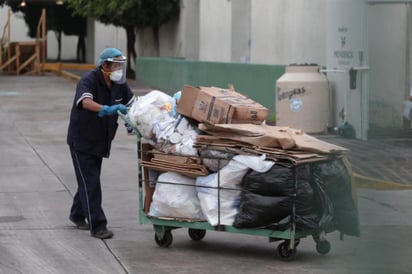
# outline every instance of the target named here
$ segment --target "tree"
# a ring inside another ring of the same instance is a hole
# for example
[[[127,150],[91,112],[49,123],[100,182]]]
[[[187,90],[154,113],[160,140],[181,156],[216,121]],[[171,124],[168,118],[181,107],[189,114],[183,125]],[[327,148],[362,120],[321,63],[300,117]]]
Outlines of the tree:
[[[47,24],[49,29],[53,30],[56,34],[58,42],[59,49],[58,50],[58,60],[60,60],[61,48],[61,34],[63,33],[66,35],[74,35],[78,36],[77,48],[76,55],[77,62],[85,62],[86,56],[86,52],[85,44],[87,19],[83,17],[75,15],[72,15],[73,11],[68,8],[67,3],[62,5],[57,5],[52,9],[48,9]]]
[[[180,0],[126,0],[122,1],[114,0],[69,0],[68,3],[77,15],[94,17],[103,24],[109,24],[124,28],[127,36],[127,58],[130,60],[135,60],[137,56],[135,48],[136,31],[147,27],[151,27],[154,34],[157,52],[159,54],[159,27],[173,19],[178,18],[180,11]],[[131,69],[130,62],[128,62],[128,73],[135,74]]]

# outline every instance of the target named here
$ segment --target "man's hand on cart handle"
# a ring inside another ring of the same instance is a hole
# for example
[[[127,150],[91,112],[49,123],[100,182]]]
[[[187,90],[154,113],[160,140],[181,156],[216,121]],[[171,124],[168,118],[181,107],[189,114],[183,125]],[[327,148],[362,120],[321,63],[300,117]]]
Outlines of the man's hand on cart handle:
[[[102,117],[108,115],[113,115],[117,113],[117,111],[118,111],[123,114],[126,114],[128,111],[127,107],[124,105],[120,104],[116,104],[111,106],[103,105],[101,109],[98,114],[99,117]]]

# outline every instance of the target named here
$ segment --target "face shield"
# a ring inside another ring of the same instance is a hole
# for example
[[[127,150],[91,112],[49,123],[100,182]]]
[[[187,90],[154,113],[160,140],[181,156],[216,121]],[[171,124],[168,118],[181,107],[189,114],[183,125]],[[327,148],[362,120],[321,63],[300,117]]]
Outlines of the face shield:
[[[118,84],[122,84],[126,82],[126,66],[127,58],[124,56],[118,56],[113,58],[108,58],[104,61],[108,62],[111,69],[110,75],[110,79],[114,82]]]

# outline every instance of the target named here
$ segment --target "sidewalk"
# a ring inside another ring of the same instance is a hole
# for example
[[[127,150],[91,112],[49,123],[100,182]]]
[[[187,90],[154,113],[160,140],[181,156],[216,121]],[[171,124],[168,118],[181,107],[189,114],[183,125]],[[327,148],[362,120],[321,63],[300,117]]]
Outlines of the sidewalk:
[[[53,75],[39,76],[0,76],[0,252],[1,256],[0,273],[161,273],[299,273],[303,274],[358,273],[412,273],[412,247],[408,244],[412,239],[411,229],[412,225],[412,191],[406,190],[377,191],[373,190],[358,190],[359,214],[362,234],[360,238],[347,237],[341,242],[337,232],[326,235],[332,246],[331,254],[325,256],[317,255],[312,238],[303,239],[299,245],[296,260],[288,263],[282,262],[276,252],[277,243],[270,243],[264,237],[208,231],[205,239],[199,242],[191,241],[185,229],[173,230],[174,241],[169,249],[160,248],[155,244],[153,227],[149,224],[138,224],[138,203],[136,141],[134,137],[128,135],[120,123],[117,135],[113,143],[111,157],[103,161],[102,174],[103,204],[110,228],[115,234],[114,239],[100,240],[90,237],[88,232],[75,229],[67,218],[76,186],[70,155],[65,141],[70,108],[73,100],[75,83]],[[409,160],[411,139],[384,139],[365,142],[324,135],[323,139],[350,148],[349,157],[355,170],[360,173],[385,179],[410,184]],[[133,88],[137,94],[144,94],[146,88],[136,84]]]

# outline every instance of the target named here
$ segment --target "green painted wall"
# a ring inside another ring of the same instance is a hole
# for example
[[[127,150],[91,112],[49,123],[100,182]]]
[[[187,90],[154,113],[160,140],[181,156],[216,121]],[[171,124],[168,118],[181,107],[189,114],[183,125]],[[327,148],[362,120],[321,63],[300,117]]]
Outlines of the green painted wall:
[[[136,64],[136,80],[137,80],[149,86],[171,94],[181,89],[186,84],[194,86],[214,86],[227,88],[229,84],[233,84],[236,90],[246,95],[270,109],[271,115],[275,113],[275,88],[276,80],[285,73],[285,65],[265,65],[251,64],[229,63],[207,62],[194,61],[177,58],[166,58],[138,57]]]

